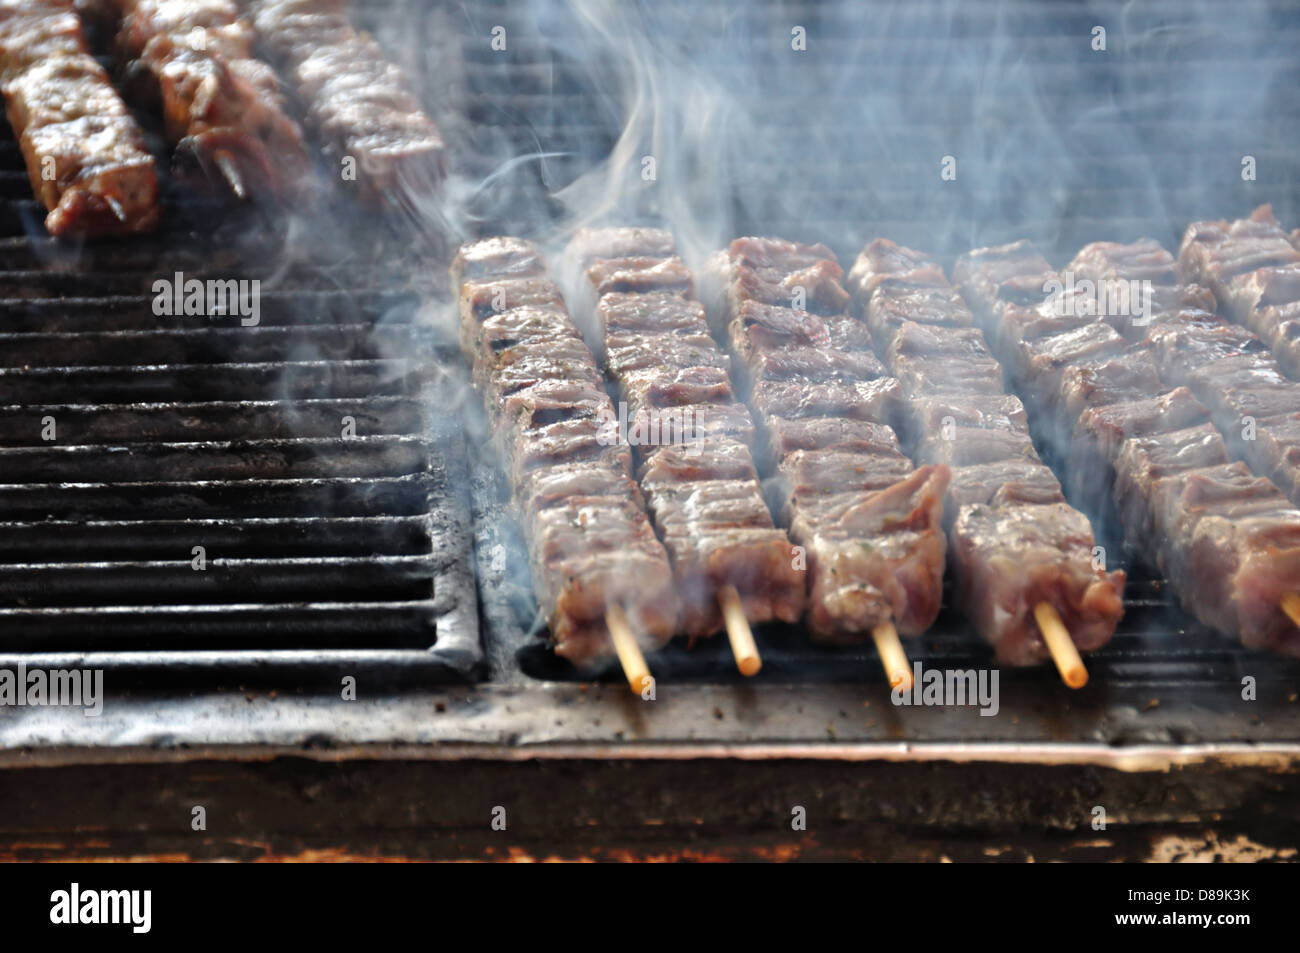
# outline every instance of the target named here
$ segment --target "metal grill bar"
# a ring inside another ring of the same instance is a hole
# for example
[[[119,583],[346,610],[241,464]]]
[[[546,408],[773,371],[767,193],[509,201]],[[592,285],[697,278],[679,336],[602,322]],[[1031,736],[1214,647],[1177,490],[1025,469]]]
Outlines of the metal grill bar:
[[[414,317],[420,300],[407,279],[428,269],[410,255],[410,242],[344,208],[327,213],[349,216],[347,248],[323,248],[251,209],[224,208],[169,186],[166,231],[137,239],[74,246],[41,235],[40,218],[15,143],[0,140],[0,247],[0,667],[90,665],[141,679],[261,680],[296,687],[308,679],[363,672],[382,680],[426,683],[477,678],[482,666],[466,519],[462,448],[456,428],[430,408],[445,406],[431,369],[440,358]],[[238,314],[161,316],[155,312],[154,281],[192,278],[260,280],[257,326],[243,327]]]

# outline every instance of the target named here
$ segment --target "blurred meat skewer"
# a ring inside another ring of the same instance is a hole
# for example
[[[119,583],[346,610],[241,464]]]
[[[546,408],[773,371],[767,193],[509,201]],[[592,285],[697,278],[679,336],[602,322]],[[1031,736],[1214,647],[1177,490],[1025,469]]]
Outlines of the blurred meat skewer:
[[[143,134],[102,67],[89,52],[80,19],[69,0],[0,0],[0,77],[8,118],[20,145],[34,192],[49,212],[44,225],[53,236],[104,236],[148,232],[157,226],[160,215],[156,162],[145,146]]]

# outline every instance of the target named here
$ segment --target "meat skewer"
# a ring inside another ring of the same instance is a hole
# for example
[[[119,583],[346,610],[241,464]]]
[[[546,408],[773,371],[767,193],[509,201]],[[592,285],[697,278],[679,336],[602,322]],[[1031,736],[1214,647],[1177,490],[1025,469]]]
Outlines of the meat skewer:
[[[1198,286],[1186,286],[1164,296],[1170,304],[1156,308],[1144,328],[1144,343],[1151,349],[1164,385],[1188,387],[1204,405],[1232,455],[1245,461],[1255,473],[1272,481],[1270,486],[1255,484],[1250,499],[1257,503],[1266,498],[1271,505],[1272,520],[1254,520],[1254,540],[1267,540],[1258,560],[1266,572],[1271,556],[1281,568],[1295,559],[1279,535],[1294,542],[1295,515],[1279,503],[1271,489],[1281,489],[1295,504],[1300,498],[1300,432],[1300,385],[1284,378],[1278,362],[1263,341],[1243,327],[1232,325],[1208,311],[1215,299]],[[1172,254],[1149,238],[1130,245],[1100,242],[1085,247],[1068,266],[1075,273],[1098,282],[1099,293],[1103,282],[1142,280],[1158,282],[1156,292],[1167,290],[1178,274]],[[1283,568],[1271,591],[1280,592],[1279,609],[1300,628],[1300,596],[1293,587],[1297,579]],[[1099,300],[1098,315],[1115,324],[1124,320],[1102,306],[1115,296]],[[1267,606],[1260,606],[1256,614],[1268,617]]]
[[[770,238],[741,238],[712,258],[704,276],[710,317],[716,332],[725,334],[763,438],[765,469],[778,489],[781,522],[807,554],[810,583],[808,622],[814,639],[838,645],[873,639],[892,687],[905,690],[913,679],[898,633],[917,636],[933,623],[941,604],[946,541],[942,529],[942,499],[951,474],[945,464],[917,467],[901,452],[895,429],[903,388],[876,359],[867,330],[844,313],[849,297],[840,283],[842,272],[829,249]]]
[[[1187,386],[1207,408],[1233,456],[1246,461],[1255,472],[1270,479],[1295,503],[1300,505],[1300,382],[1289,380],[1266,343],[1248,330],[1214,315],[1215,297],[1199,285],[1177,285],[1178,273],[1172,254],[1150,239],[1128,245],[1100,242],[1085,247],[1067,267],[1072,273],[1096,283],[1099,301],[1095,312],[1127,337],[1150,344],[1161,377],[1169,387]],[[1105,293],[1106,286],[1141,280],[1151,282],[1151,302],[1147,318],[1138,325],[1123,312],[1131,309],[1109,307],[1124,296]]]
[[[232,0],[92,0],[92,9],[116,25],[115,49],[128,80],[159,109],[166,135],[178,157],[195,160],[212,181],[221,181],[240,201],[262,195],[277,201],[309,197],[312,172],[300,128],[286,113],[274,70],[253,56],[253,31]]]
[[[1230,223],[1222,221],[1192,223],[1186,231],[1177,256],[1182,278],[1205,286],[1213,292],[1223,314],[1252,331],[1269,346],[1287,375],[1300,379],[1300,253],[1273,216],[1271,207],[1263,204],[1248,218]]]
[[[1075,293],[1063,295],[1047,290],[1066,284],[1026,243],[979,250],[958,263],[963,290],[976,301],[1019,393],[1033,396],[1038,427],[1058,438],[1069,428],[1071,495],[1099,513],[1113,498],[1125,536],[1137,551],[1153,555],[1185,609],[1210,627],[1238,636],[1248,647],[1300,652],[1300,635],[1280,607],[1281,596],[1300,583],[1300,514],[1270,482],[1252,474],[1246,464],[1233,462],[1208,410],[1186,386],[1170,389],[1146,340],[1130,343],[1116,330],[1132,319],[1108,310],[1094,289],[1079,284]],[[1105,282],[1129,274],[1151,274],[1159,258],[1146,243],[1121,257],[1090,246],[1075,262]],[[1196,322],[1204,291],[1168,286],[1158,297],[1166,303],[1142,319],[1151,318],[1150,331]]]
[[[806,579],[784,531],[776,528],[762,494],[750,451],[754,430],[748,410],[734,399],[729,362],[710,337],[704,307],[691,297],[694,276],[675,255],[670,233],[652,229],[608,228],[579,231],[566,252],[567,272],[586,275],[577,311],[585,318],[610,377],[618,384],[648,508],[672,560],[683,605],[682,630],[693,638],[726,630],[740,671],[751,676],[762,666],[749,624],[778,620],[794,623],[803,615]]]
[[[424,195],[436,188],[446,174],[446,150],[439,130],[422,109],[399,68],[387,61],[375,41],[354,31],[346,13],[347,0],[243,0],[259,36],[306,107],[306,123],[323,141],[336,162],[351,156],[366,194],[371,198],[404,194]]]
[[[936,264],[920,253],[877,239],[862,250],[848,278],[857,311],[865,320],[889,369],[904,382],[909,437],[918,460],[948,463],[954,471],[946,502],[953,564],[960,607],[1005,664],[1028,665],[1052,659],[1066,684],[1077,689],[1088,681],[1081,653],[1098,649],[1110,639],[1122,614],[1123,571],[1107,572],[1093,564],[1094,537],[1086,516],[1067,504],[1055,474],[1039,459],[1029,432],[1028,416],[1021,400],[1004,392],[1002,367],[992,353],[971,312]]]
[[[158,185],[154,159],[145,146],[143,134],[102,68],[89,51],[80,19],[69,0],[0,0],[0,77],[8,118],[20,145],[35,195],[49,211],[44,224],[52,236],[106,236],[148,232],[157,226],[160,215]]]
[[[451,266],[452,284],[459,289],[460,339],[488,412],[497,449],[507,472],[514,507],[525,529],[538,604],[547,614],[555,653],[582,667],[617,653],[633,692],[643,692],[648,674],[641,648],[660,648],[676,631],[679,608],[667,552],[656,537],[632,472],[631,454],[613,432],[614,411],[595,360],[569,317],[559,287],[546,277],[545,265],[532,244],[515,238],[494,238],[463,245]]]

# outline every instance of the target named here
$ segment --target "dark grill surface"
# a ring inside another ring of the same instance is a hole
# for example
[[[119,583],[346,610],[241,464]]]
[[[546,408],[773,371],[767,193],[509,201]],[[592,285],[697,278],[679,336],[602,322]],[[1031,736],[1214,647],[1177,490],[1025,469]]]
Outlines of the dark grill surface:
[[[147,238],[71,247],[45,237],[16,143],[6,137],[0,146],[0,353],[0,666],[75,664],[130,671],[265,676],[293,687],[314,674],[366,672],[421,681],[476,678],[481,659],[462,492],[463,448],[456,430],[428,411],[438,403],[435,347],[417,320],[420,299],[410,279],[429,271],[411,255],[393,252],[399,238],[340,205],[326,214],[346,216],[347,246],[311,241],[249,211],[236,212],[175,186],[168,188],[166,231]],[[170,317],[154,314],[154,281],[195,278],[261,279],[260,323],[245,328],[239,315]],[[195,568],[195,547],[203,547],[206,568]]]

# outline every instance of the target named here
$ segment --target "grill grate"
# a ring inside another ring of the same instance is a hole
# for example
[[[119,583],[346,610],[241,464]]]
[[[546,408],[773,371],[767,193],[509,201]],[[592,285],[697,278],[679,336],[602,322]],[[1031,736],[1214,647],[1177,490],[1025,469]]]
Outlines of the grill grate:
[[[698,197],[705,207],[726,206],[735,234],[770,234],[829,245],[848,263],[867,240],[883,235],[948,258],[979,245],[1030,237],[1059,262],[1093,240],[1132,240],[1149,233],[1174,246],[1188,220],[1241,213],[1270,200],[1283,220],[1300,223],[1300,159],[1293,147],[1300,131],[1296,100],[1270,94],[1300,78],[1300,64],[1286,52],[1300,32],[1300,3],[1249,2],[1211,31],[1204,7],[1163,0],[1141,6],[1107,2],[1068,6],[983,0],[957,5],[937,0],[884,3],[865,18],[859,5],[708,1],[624,7],[628,20],[665,30],[656,43],[664,62],[721,63],[707,72],[726,83],[734,109],[757,120],[761,136],[730,142],[722,132],[714,142],[717,163],[731,163],[727,190]],[[577,17],[561,2],[493,0],[463,11],[448,42],[424,54],[426,70],[437,66],[460,114],[445,123],[458,138],[461,171],[489,183],[476,196],[476,234],[517,233],[546,242],[562,211],[549,197],[606,157],[619,137],[621,117],[604,95],[617,88],[627,60],[589,55]],[[1252,653],[1199,627],[1173,607],[1165,587],[1112,539],[1107,548],[1130,573],[1125,620],[1112,643],[1087,661],[1098,685],[1210,689],[1250,674],[1286,691],[1300,673],[1300,662]],[[491,461],[477,461],[473,484],[480,587],[493,664],[503,677],[575,680],[580,675],[545,650],[525,566],[514,561],[523,537],[504,506],[505,491]],[[760,633],[765,679],[800,681],[878,679],[879,664],[872,649],[826,650],[810,647],[800,630],[771,625]],[[946,609],[930,633],[907,648],[927,668],[987,667],[993,661],[959,616]],[[685,650],[677,640],[654,659],[655,673],[675,681],[738,682],[724,638]],[[994,97],[977,103],[970,89],[951,96],[936,86],[945,70],[987,59]],[[1209,111],[1185,81],[1192,74],[1213,77],[1231,101]],[[806,66],[789,66],[790,24],[806,25],[810,46]],[[1056,673],[1042,668],[1003,675],[1059,691]],[[1110,56],[1102,59],[1087,44],[1094,24],[1109,28]],[[939,182],[939,158],[956,151],[961,171],[955,183]],[[1033,139],[1015,138],[1027,102],[1034,105]],[[1249,183],[1240,176],[1242,153],[1254,155],[1260,172]],[[508,51],[491,49],[491,29],[506,26]],[[870,120],[869,136],[844,131],[846,122]],[[547,159],[504,165],[503,157],[540,154]]]
[[[653,187],[630,175],[624,191],[688,190],[692,215],[724,209],[735,234],[780,234],[795,240],[830,244],[843,259],[880,234],[948,258],[976,246],[1029,237],[1063,261],[1091,240],[1129,241],[1150,234],[1169,244],[1188,221],[1239,214],[1270,200],[1284,221],[1300,221],[1299,104],[1284,92],[1300,81],[1300,63],[1291,53],[1300,37],[1300,5],[1293,0],[1247,0],[1232,7],[1161,0],[1136,5],[1113,0],[1084,3],[918,0],[873,3],[732,2],[725,0],[610,5],[597,30],[556,0],[486,0],[442,21],[436,8],[424,15],[447,39],[422,55],[431,94],[457,105],[459,122],[448,120],[463,173],[484,184],[474,203],[485,232],[542,235],[559,207],[547,198],[606,157],[620,136],[623,113],[610,99],[633,60],[615,45],[624,33],[652,30],[657,93],[686,76],[685,109],[662,113],[659,179]],[[698,77],[726,91],[725,109],[704,100],[709,88]],[[791,51],[792,26],[806,29],[807,51]],[[493,50],[490,31],[498,24],[506,29],[507,50]],[[956,158],[956,180],[940,180],[941,158]],[[698,149],[692,164],[674,165],[677,147]],[[634,138],[629,163],[656,149]],[[1091,47],[1096,26],[1107,29],[1105,52]],[[1242,159],[1255,159],[1255,179],[1242,180]],[[694,123],[706,131],[695,141],[682,127]],[[504,158],[540,157],[506,165]]]
[[[305,679],[357,672],[426,682],[477,678],[482,662],[465,519],[463,444],[457,431],[428,409],[441,404],[434,342],[418,317],[420,297],[407,276],[428,271],[393,244],[411,242],[380,227],[349,227],[346,249],[306,240],[249,212],[221,207],[168,188],[166,231],[155,236],[68,248],[45,237],[15,142],[0,142],[0,667],[96,667],[143,678],[152,673],[265,679],[300,687]],[[153,282],[185,276],[262,281],[258,324],[244,327],[238,315],[161,317],[153,312]],[[203,547],[203,568],[195,568],[195,547]]]

